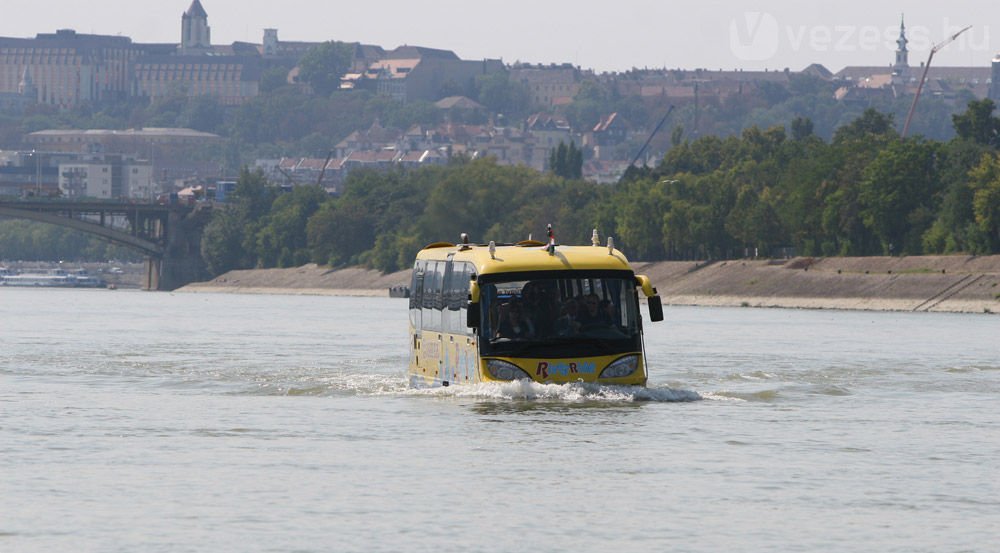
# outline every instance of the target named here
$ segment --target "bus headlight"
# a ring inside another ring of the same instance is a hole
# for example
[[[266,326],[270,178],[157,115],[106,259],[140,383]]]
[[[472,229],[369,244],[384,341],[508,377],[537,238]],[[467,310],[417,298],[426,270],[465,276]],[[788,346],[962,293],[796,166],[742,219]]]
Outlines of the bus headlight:
[[[607,366],[601,373],[599,378],[618,378],[630,376],[637,370],[640,358],[636,355],[630,355],[618,359]]]
[[[490,375],[493,379],[505,381],[511,381],[523,379],[532,379],[525,371],[513,364],[505,361],[494,359],[487,360],[487,369]]]

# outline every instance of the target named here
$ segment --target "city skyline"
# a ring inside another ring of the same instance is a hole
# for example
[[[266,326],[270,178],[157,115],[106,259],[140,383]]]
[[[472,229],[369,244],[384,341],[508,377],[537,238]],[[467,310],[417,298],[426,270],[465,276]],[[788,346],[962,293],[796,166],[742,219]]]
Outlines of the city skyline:
[[[944,5],[923,0],[900,5],[864,3],[858,0],[810,4],[771,0],[749,3],[719,0],[687,5],[636,0],[619,1],[614,12],[583,9],[568,2],[530,3],[524,0],[510,0],[502,8],[477,6],[451,0],[440,1],[418,13],[410,2],[384,0],[374,16],[370,4],[320,4],[312,0],[286,0],[281,3],[229,0],[203,0],[215,45],[239,41],[260,43],[265,28],[277,28],[282,41],[314,41],[337,40],[380,45],[389,48],[407,44],[454,50],[462,59],[501,58],[505,62],[568,63],[599,71],[623,71],[632,68],[678,68],[799,70],[815,62],[835,71],[848,65],[892,65],[901,12],[905,11],[911,66],[920,66],[932,46],[969,23],[974,27],[935,57],[935,65],[987,66],[996,55],[1000,39],[994,39],[989,17],[976,2],[961,0]],[[156,1],[103,0],[96,6],[68,0],[6,0],[0,36],[27,38],[69,27],[81,33],[126,36],[139,43],[175,43],[180,41],[180,16],[191,0]]]

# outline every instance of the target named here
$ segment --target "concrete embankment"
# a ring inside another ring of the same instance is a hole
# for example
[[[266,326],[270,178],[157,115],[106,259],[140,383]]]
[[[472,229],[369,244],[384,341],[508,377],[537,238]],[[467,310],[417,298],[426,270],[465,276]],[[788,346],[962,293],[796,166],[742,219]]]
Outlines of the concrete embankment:
[[[744,260],[709,262],[675,262],[633,263],[637,272],[650,276],[666,305],[734,306],[897,311],[934,311],[980,313],[1000,313],[1000,256],[924,256],[920,257],[798,258],[787,260]],[[390,287],[409,285],[409,271],[386,274],[360,268],[334,269],[312,265],[297,268],[232,271],[208,282],[192,284],[179,290],[185,292],[218,292],[374,296],[386,296]]]
[[[743,260],[706,263],[666,262],[636,265],[636,270],[649,275],[657,287],[665,303],[676,305],[733,306],[902,311],[933,311],[979,313],[1000,313],[1000,256],[971,257],[967,256],[923,256],[911,257],[798,258],[787,260]]]
[[[410,271],[401,271],[396,273],[384,274],[377,271],[355,267],[342,269],[334,269],[313,264],[308,264],[300,267],[283,269],[262,269],[230,271],[210,281],[190,284],[177,291],[184,292],[249,293],[308,295],[383,296],[388,296],[388,288],[410,285]]]

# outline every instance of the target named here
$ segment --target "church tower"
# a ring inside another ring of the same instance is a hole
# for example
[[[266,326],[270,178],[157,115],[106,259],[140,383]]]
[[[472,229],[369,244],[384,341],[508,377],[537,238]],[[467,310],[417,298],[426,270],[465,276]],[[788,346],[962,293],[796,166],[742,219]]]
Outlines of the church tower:
[[[193,0],[191,5],[182,17],[182,27],[181,54],[187,54],[203,52],[211,47],[210,31],[207,14],[199,0]]]
[[[893,66],[894,73],[905,76],[909,69],[908,60],[908,51],[907,47],[908,41],[905,34],[905,23],[901,15],[900,34],[896,42],[898,46],[896,53],[895,62]]]
[[[263,55],[267,57],[276,56],[278,52],[279,43],[278,38],[278,29],[269,28],[264,30],[263,43]]]
[[[38,90],[35,86],[28,67],[25,67],[22,76],[22,78],[18,86],[18,93],[23,97],[28,98],[32,101],[37,101],[38,95]]]

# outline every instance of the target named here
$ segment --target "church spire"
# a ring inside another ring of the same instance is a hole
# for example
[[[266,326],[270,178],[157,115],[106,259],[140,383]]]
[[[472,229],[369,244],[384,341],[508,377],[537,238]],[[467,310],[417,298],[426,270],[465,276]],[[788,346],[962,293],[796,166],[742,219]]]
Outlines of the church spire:
[[[896,58],[893,67],[896,71],[901,71],[905,70],[909,67],[908,62],[908,50],[907,48],[908,40],[905,33],[905,22],[904,17],[901,13],[900,34],[896,42],[898,46],[896,53]]]

